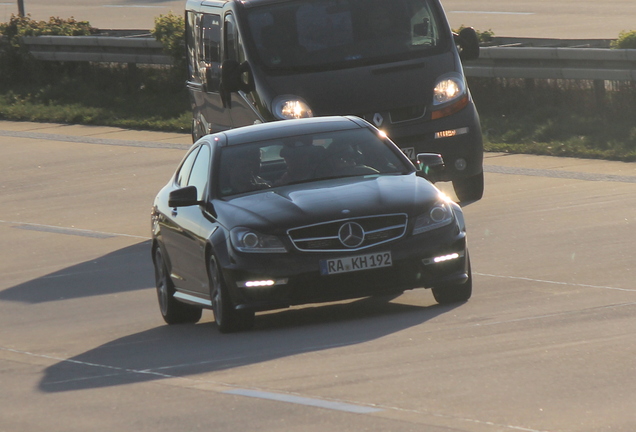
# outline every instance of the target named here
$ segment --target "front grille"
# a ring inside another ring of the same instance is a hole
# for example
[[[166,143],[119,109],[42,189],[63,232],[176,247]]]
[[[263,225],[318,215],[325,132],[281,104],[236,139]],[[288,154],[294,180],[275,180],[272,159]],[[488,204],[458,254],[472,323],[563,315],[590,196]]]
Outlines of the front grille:
[[[415,106],[406,107],[390,111],[390,118],[392,124],[418,119],[424,117],[426,110],[425,105],[417,105]]]
[[[367,248],[398,239],[405,234],[407,223],[407,214],[392,214],[360,218],[345,219],[292,229],[288,230],[288,236],[296,248],[301,251],[320,252],[345,251],[353,251]],[[364,233],[363,240],[354,247],[348,247],[340,240],[339,233],[342,227],[348,223],[354,223],[361,227]]]
[[[379,128],[387,123],[395,124],[420,119],[424,117],[426,113],[426,105],[414,105],[411,106],[396,108],[389,111],[385,111],[374,113],[366,113],[358,116],[369,122],[374,124]]]

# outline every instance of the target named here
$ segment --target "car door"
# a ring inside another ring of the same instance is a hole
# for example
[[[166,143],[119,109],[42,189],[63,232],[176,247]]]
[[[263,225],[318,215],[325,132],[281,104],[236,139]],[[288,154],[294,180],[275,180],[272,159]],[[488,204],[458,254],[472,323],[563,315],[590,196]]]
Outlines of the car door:
[[[231,109],[229,109],[232,125],[234,128],[253,124],[262,121],[256,111],[252,95],[241,90],[237,92],[233,92],[228,96],[231,100]],[[230,13],[225,16],[224,27],[224,48],[223,52],[224,60],[234,60],[241,64],[245,63],[247,60],[241,36],[233,14]],[[241,77],[242,81],[246,78]]]
[[[222,31],[220,9],[211,7],[203,7],[203,13],[198,13],[188,20],[193,21],[192,42],[196,48],[187,53],[193,57],[191,78],[188,83],[193,111],[193,117],[197,125],[200,135],[225,130],[231,128],[231,120],[229,110],[224,107],[221,99],[220,88],[221,62],[221,37]]]
[[[206,212],[206,207],[204,203],[208,201],[208,185],[210,176],[211,156],[211,150],[208,144],[204,143],[197,155],[187,182],[187,186],[193,186],[197,188],[198,199],[201,204],[176,209],[173,213],[175,223],[179,228],[179,232],[175,239],[175,251],[178,255],[179,268],[181,280],[181,289],[196,293],[208,295],[208,284],[205,251],[207,240],[216,228],[216,224]]]
[[[182,253],[183,245],[181,224],[183,217],[180,209],[167,207],[167,196],[166,201],[160,204],[160,209],[161,215],[159,221],[161,243],[166,253],[170,268],[170,274],[176,286],[181,288],[183,279],[182,274]],[[187,186],[190,175],[197,155],[201,147],[199,146],[192,149],[186,156],[182,164],[178,169],[173,183],[167,192]]]

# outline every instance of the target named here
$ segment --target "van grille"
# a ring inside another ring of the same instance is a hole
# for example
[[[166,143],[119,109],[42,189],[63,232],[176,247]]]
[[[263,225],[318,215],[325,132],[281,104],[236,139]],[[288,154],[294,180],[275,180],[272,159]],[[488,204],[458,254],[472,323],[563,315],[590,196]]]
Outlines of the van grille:
[[[402,107],[387,111],[376,113],[366,113],[360,116],[377,127],[381,127],[387,121],[393,124],[409,121],[416,120],[424,117],[426,113],[426,105],[414,105],[412,106]],[[379,117],[383,120],[383,124],[378,125],[375,120]]]

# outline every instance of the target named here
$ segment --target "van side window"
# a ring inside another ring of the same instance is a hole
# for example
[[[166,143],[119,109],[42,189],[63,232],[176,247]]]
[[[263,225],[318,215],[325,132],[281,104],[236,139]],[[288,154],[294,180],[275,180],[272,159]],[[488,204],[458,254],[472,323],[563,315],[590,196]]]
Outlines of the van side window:
[[[202,67],[206,68],[208,72],[204,75],[203,79],[207,81],[207,90],[211,92],[218,92],[220,81],[220,55],[221,33],[221,19],[219,15],[211,14],[204,14],[201,16],[200,33],[200,41],[199,45],[200,49],[199,57]]]
[[[188,78],[189,81],[196,81],[198,74],[198,63],[195,49],[197,45],[195,43],[196,39],[197,19],[197,14],[189,10],[186,15],[186,29],[185,33],[186,39],[186,45],[187,49],[186,54],[187,58]]]
[[[224,60],[234,60],[239,61],[238,54],[238,36],[236,26],[233,18],[231,15],[227,15],[225,21],[225,51]]]

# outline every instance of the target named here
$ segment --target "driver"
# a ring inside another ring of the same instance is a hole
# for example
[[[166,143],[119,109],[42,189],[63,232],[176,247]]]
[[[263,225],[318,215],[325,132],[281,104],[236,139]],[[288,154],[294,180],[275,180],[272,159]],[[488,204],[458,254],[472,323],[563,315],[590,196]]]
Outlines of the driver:
[[[272,186],[267,181],[259,176],[261,164],[260,148],[250,148],[248,149],[237,149],[231,156],[227,164],[229,180],[229,185],[232,193],[241,193],[268,188]]]

